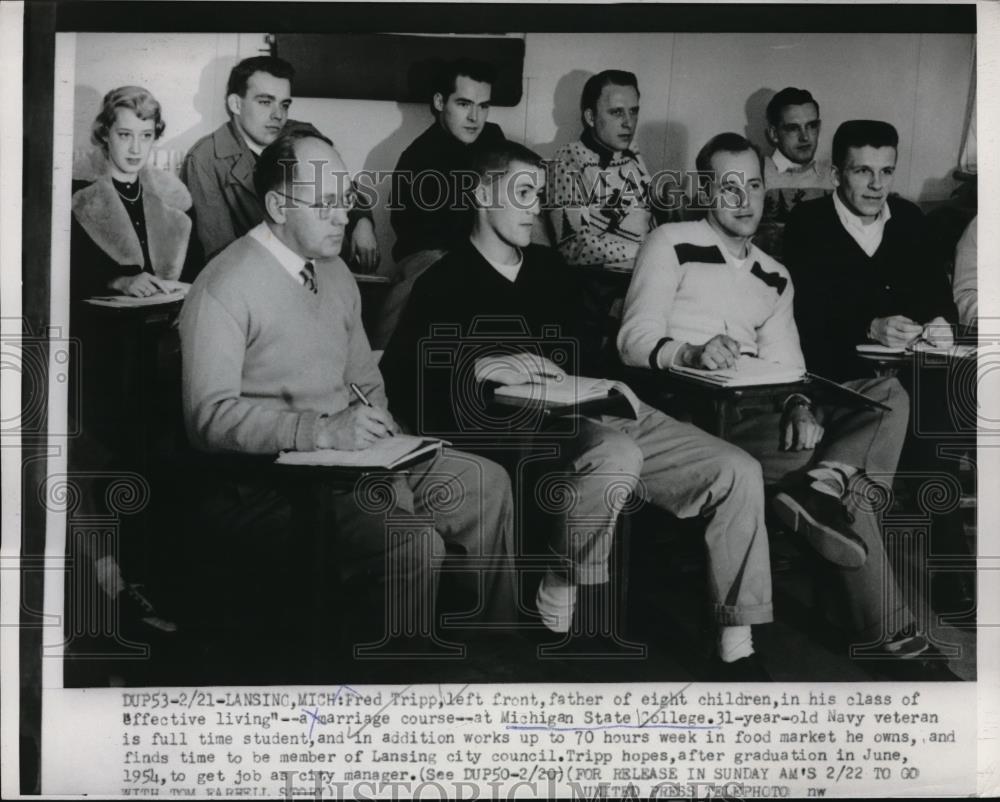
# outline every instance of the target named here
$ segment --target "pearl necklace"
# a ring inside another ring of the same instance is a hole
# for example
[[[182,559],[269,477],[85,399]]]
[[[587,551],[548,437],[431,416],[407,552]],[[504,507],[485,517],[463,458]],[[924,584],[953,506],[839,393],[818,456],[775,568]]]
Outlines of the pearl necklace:
[[[134,197],[130,197],[125,194],[115,185],[115,189],[122,199],[129,203],[133,203],[139,200],[142,194],[142,186],[140,181],[136,180],[135,184],[137,188],[136,193]]]

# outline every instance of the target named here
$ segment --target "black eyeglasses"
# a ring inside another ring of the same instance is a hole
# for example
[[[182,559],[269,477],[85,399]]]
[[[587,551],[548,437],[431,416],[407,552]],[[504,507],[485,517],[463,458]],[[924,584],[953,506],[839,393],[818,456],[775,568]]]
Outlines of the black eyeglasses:
[[[352,190],[346,193],[341,197],[333,201],[323,201],[312,203],[308,203],[304,200],[277,190],[273,190],[279,194],[288,199],[296,201],[300,203],[306,204],[308,208],[318,210],[320,219],[329,219],[335,210],[341,210],[347,212],[351,211],[355,207],[357,200],[357,193]]]

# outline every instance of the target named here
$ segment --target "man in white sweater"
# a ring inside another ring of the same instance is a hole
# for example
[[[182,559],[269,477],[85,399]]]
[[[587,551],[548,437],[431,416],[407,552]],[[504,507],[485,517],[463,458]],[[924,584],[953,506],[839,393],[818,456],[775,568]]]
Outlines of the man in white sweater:
[[[705,220],[664,225],[652,232],[639,254],[618,338],[619,353],[627,364],[661,371],[676,365],[714,370],[731,366],[744,354],[798,368],[805,367],[793,314],[793,288],[787,270],[751,242],[761,218],[765,189],[759,152],[744,136],[728,133],[715,136],[697,155],[698,172],[709,177],[709,210]],[[872,481],[891,485],[905,435],[908,416],[908,396],[896,379],[870,379],[848,384],[888,408],[815,406],[807,396],[790,394],[779,410],[741,406],[735,410],[728,438],[761,461],[766,482],[781,480],[774,504],[778,515],[826,559],[839,567],[845,589],[850,627],[877,645],[874,656],[912,658],[886,663],[887,671],[902,679],[937,671],[941,664],[923,660],[935,649],[920,631],[900,594],[884,551],[877,515],[871,510]]]
[[[382,378],[361,325],[359,289],[339,254],[353,198],[346,168],[330,142],[314,132],[285,132],[261,154],[254,181],[267,219],[221,252],[199,275],[185,303],[180,322],[183,362],[183,401],[186,429],[194,446],[205,452],[272,456],[283,450],[363,449],[400,431],[386,407]],[[361,577],[365,589],[352,609],[331,611],[347,619],[364,614],[378,623],[386,604],[418,606],[403,611],[415,621],[428,620],[445,549],[478,558],[483,617],[494,622],[513,621],[513,575],[510,568],[512,506],[509,480],[502,468],[485,459],[445,449],[440,456],[393,477],[393,505],[377,512],[357,494],[329,491],[338,548],[328,569],[346,579]],[[241,507],[288,505],[265,480],[241,489]],[[429,544],[412,531],[397,540],[391,531],[393,517],[403,515],[432,521]],[[262,560],[283,558],[282,533],[268,533],[266,543],[241,542],[239,550],[259,551]],[[397,578],[387,600],[382,586],[387,576]]]

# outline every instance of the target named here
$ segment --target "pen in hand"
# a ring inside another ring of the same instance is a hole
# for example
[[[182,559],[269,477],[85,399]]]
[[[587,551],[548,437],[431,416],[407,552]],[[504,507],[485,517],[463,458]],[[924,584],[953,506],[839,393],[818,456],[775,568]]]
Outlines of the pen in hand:
[[[351,390],[366,407],[373,408],[372,404],[365,394],[357,384],[352,382],[349,386]],[[395,436],[391,429],[387,429],[390,437]]]
[[[739,356],[755,356],[756,354],[752,349],[744,347],[742,343],[738,340],[735,341],[738,343]],[[724,320],[724,332],[725,336],[731,339],[736,339],[731,336],[728,324],[728,320]]]

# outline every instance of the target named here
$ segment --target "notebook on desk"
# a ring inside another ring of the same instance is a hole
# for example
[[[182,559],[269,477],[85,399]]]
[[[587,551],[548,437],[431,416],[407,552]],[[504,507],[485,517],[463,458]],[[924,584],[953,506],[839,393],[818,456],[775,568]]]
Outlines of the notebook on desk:
[[[945,347],[939,347],[922,340],[918,340],[909,346],[886,346],[879,344],[860,344],[855,347],[858,355],[864,358],[882,358],[892,356],[902,357],[909,354],[922,353],[951,358],[967,358],[975,356],[976,346],[967,344],[955,344]]]
[[[725,387],[741,387],[793,383],[805,379],[805,370],[798,368],[794,368],[747,355],[741,355],[733,367],[713,370],[680,366],[672,366],[668,369],[670,373],[695,380],[708,386]]]
[[[512,385],[501,385],[495,389],[494,397],[499,403],[522,404],[539,404],[554,414],[581,414],[594,415],[605,414],[633,418],[638,416],[640,401],[624,382],[568,375],[561,378],[550,378],[543,382],[535,382]]]
[[[326,467],[365,470],[399,470],[422,461],[440,450],[447,443],[442,440],[401,434],[393,437],[383,438],[369,448],[354,450],[320,449],[311,451],[282,451],[274,462],[282,465]]]

